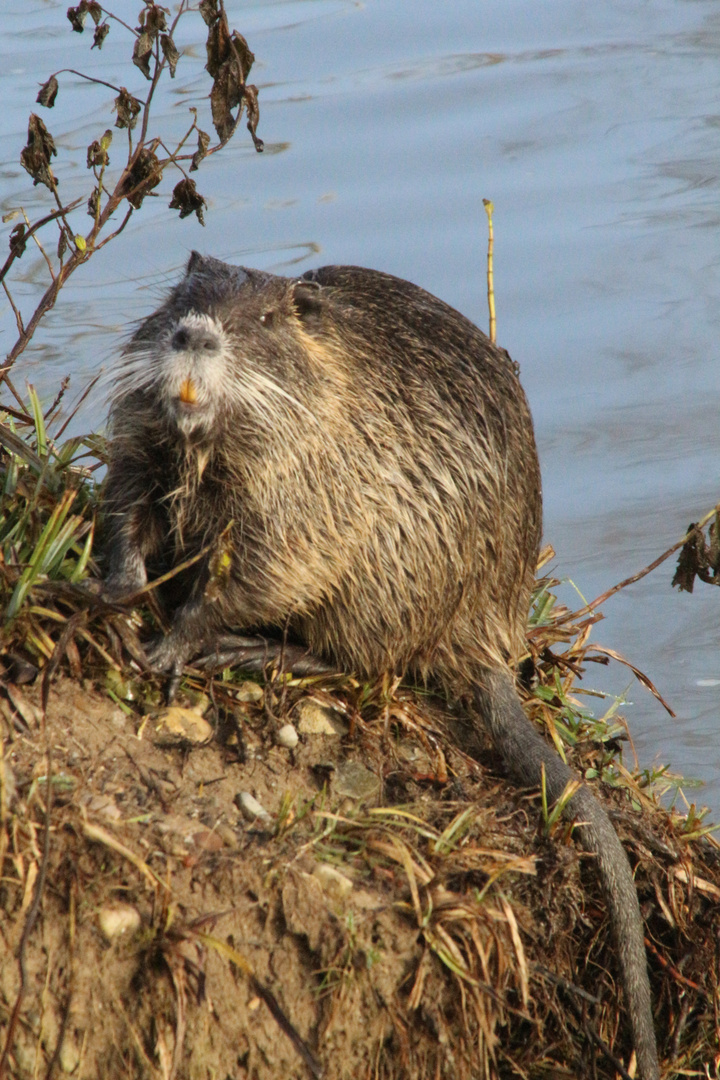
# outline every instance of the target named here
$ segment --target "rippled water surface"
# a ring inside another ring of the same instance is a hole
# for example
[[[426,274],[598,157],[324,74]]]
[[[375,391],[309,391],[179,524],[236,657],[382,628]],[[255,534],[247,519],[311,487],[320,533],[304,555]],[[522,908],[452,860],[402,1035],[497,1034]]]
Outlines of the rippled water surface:
[[[129,321],[150,311],[193,247],[225,259],[288,273],[331,262],[361,263],[421,283],[485,327],[483,196],[495,201],[498,337],[518,361],[534,412],[544,471],[546,538],[557,549],[556,572],[571,578],[589,599],[640,568],[671,544],[720,497],[717,344],[720,236],[720,8],[714,0],[662,0],[539,4],[534,0],[367,0],[308,0],[244,3],[229,1],[229,18],[255,51],[265,153],[257,156],[244,132],[196,175],[210,205],[204,230],[193,218],[180,222],[166,210],[166,199],[149,200],[121,237],[75,277],[17,370],[17,382],[30,378],[50,393],[68,370],[81,378],[111,358]],[[632,731],[642,761],[670,760],[680,771],[707,781],[698,798],[720,811],[720,595],[700,584],[692,597],[670,590],[671,562],[609,602],[593,638],[626,654],[655,681],[678,715],[674,721],[625,671],[589,672],[589,682],[628,691]],[[144,78],[127,64],[125,40],[114,29],[100,53],[68,29],[64,2],[3,0],[0,76],[0,204],[3,214],[22,202],[31,214],[46,206],[44,188],[31,192],[18,160],[38,85],[55,69],[69,65],[144,93]],[[68,75],[53,113],[42,112],[59,145],[58,174],[66,198],[86,179],[83,148],[113,123],[107,94]],[[190,104],[203,104],[204,81],[184,78],[182,61],[171,94],[164,99],[165,124],[179,132]],[[29,305],[40,293],[41,257],[24,258],[15,298]],[[134,24],[139,4],[119,0],[112,9]],[[182,44],[202,41],[202,27],[188,18]],[[102,423],[102,402],[96,401],[83,416],[84,426]],[[7,344],[14,340],[11,311],[4,309],[1,324]]]

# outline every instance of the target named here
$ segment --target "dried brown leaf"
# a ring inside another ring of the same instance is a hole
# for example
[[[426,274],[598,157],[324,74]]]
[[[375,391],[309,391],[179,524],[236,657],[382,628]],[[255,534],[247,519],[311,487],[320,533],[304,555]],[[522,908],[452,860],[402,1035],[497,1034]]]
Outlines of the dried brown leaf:
[[[169,208],[179,210],[181,220],[195,212],[200,223],[204,226],[204,209],[206,205],[206,201],[198,192],[194,181],[190,179],[184,179],[175,186]]]
[[[120,92],[114,103],[114,108],[117,113],[117,118],[114,126],[122,129],[125,128],[132,130],[136,125],[138,116],[142,107],[139,101],[133,96],[122,86]]]
[[[231,36],[231,43],[232,49],[236,57],[240,64],[243,83],[246,80],[255,61],[255,56],[250,49],[246,40],[241,34],[234,30]]]
[[[87,153],[87,168],[106,166],[109,164],[109,158],[106,147],[103,144],[105,140],[95,140],[88,146]]]
[[[51,189],[58,183],[50,167],[50,160],[57,152],[54,141],[41,119],[35,114],[31,114],[28,127],[28,141],[26,147],[22,150],[20,159],[23,166],[33,179],[35,185],[41,182]]]
[[[153,38],[149,33],[143,32],[135,41],[132,58],[133,63],[139,68],[149,81],[152,77],[150,67],[150,63],[153,53]]]
[[[214,81],[210,96],[212,120],[221,143],[230,139],[234,132],[239,118],[234,117],[232,111],[233,104],[237,104],[238,84],[231,63],[227,63],[220,71]]]
[[[83,33],[85,20],[88,12],[88,5],[86,0],[82,0],[80,4],[75,7],[70,6],[67,10],[67,17],[71,24],[73,31]]]
[[[10,250],[17,258],[21,257],[26,248],[26,237],[25,232],[26,228],[24,223],[20,223],[11,230],[9,245]]]
[[[246,81],[255,59],[244,37],[236,31],[230,33],[224,10],[220,9],[216,17],[210,22],[206,46],[207,58],[206,69],[213,79],[211,94],[211,109],[214,126],[221,142],[226,142],[233,134],[239,120],[243,102],[248,106],[248,127],[257,150],[263,150],[262,141],[257,138],[256,131],[259,115],[256,87],[246,87]],[[232,110],[239,106],[241,110],[234,117]]]
[[[696,576],[705,583],[720,585],[720,556],[716,529],[712,523],[709,530],[710,545],[706,543],[701,527],[692,522],[688,530],[688,535],[680,554],[672,584],[681,590],[692,593]]]
[[[206,69],[212,78],[216,78],[222,67],[228,60],[230,56],[230,45],[231,39],[228,24],[224,12],[221,12],[219,16],[213,20],[209,27],[206,45],[207,60]]]
[[[80,33],[83,32],[87,15],[89,14],[97,27],[100,22],[103,15],[101,4],[96,0],[82,0],[78,5],[67,9],[67,17],[71,24],[73,30]]]
[[[167,30],[167,22],[166,17],[168,9],[154,3],[150,3],[140,14],[141,29],[146,32],[155,40],[159,34]]]
[[[43,84],[36,98],[36,102],[48,108],[53,108],[59,88],[59,84],[57,78],[53,75]]]
[[[201,161],[206,157],[210,143],[210,137],[208,133],[198,129],[198,147],[192,159],[190,167],[190,171],[196,171]]]
[[[264,142],[256,135],[256,131],[259,119],[258,91],[255,85],[251,84],[245,86],[244,95],[246,109],[248,118],[247,123],[247,128],[253,140],[254,145],[257,152],[262,152],[264,149]]]
[[[171,78],[175,77],[177,66],[179,60],[180,54],[172,38],[169,34],[163,34],[160,39],[163,54],[167,62]]]
[[[147,147],[143,147],[135,159],[132,166],[125,175],[120,192],[134,208],[138,209],[149,192],[160,183],[162,176],[162,168],[156,154]]]
[[[87,212],[94,220],[97,216],[100,204],[100,191],[99,187],[93,188],[93,190],[88,200],[87,207]]]
[[[218,18],[218,0],[201,0],[198,9],[202,17],[207,25],[211,25],[214,20]]]
[[[91,48],[96,48],[101,49],[105,39],[110,31],[110,24],[106,22],[97,26],[94,35],[93,44]]]

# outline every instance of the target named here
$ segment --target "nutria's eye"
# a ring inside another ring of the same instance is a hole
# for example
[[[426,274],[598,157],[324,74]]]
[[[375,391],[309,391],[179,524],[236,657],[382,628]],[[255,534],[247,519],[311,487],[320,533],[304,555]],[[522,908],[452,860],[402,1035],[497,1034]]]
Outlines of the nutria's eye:
[[[275,315],[274,311],[271,310],[264,313],[260,316],[260,321],[264,326],[268,327],[272,326],[274,321]]]

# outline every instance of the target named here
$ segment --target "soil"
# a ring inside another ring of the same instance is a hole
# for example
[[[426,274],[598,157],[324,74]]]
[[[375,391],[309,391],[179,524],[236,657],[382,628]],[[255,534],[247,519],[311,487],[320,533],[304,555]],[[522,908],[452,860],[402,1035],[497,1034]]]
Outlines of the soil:
[[[541,827],[538,794],[519,792],[493,773],[493,759],[467,721],[437,702],[402,692],[368,701],[354,684],[205,686],[179,710],[148,709],[116,675],[111,690],[63,675],[54,682],[43,714],[40,684],[7,684],[1,704],[6,740],[0,815],[0,1054],[8,1077],[149,1078],[328,1078],[615,1077],[612,1055],[628,1066],[628,1039],[604,907],[592,867],[562,823],[548,836]],[[702,839],[690,850],[678,822],[664,811],[634,808],[626,790],[603,793],[634,864],[651,940],[650,961],[665,1054],[680,1063],[691,1038],[713,1039],[720,873],[715,848]]]

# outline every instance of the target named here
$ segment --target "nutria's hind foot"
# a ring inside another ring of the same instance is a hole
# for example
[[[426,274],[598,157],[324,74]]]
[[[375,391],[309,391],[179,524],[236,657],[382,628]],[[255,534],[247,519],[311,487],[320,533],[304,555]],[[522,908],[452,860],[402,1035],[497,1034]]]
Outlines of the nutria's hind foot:
[[[315,656],[305,647],[256,636],[252,637],[226,634],[218,634],[212,644],[212,651],[204,650],[204,654],[196,661],[196,665],[206,671],[215,671],[230,667],[238,667],[247,672],[262,673],[272,666],[300,677],[335,673],[336,668]]]
[[[270,666],[300,677],[335,673],[336,668],[319,659],[304,647],[258,636],[243,636],[218,633],[215,637],[203,640],[200,655],[193,665],[204,671],[210,673],[230,667],[237,667],[249,673],[265,673]],[[171,704],[177,693],[184,668],[198,650],[170,632],[145,650],[149,671],[158,674],[169,674],[170,678],[166,690],[166,703]]]

